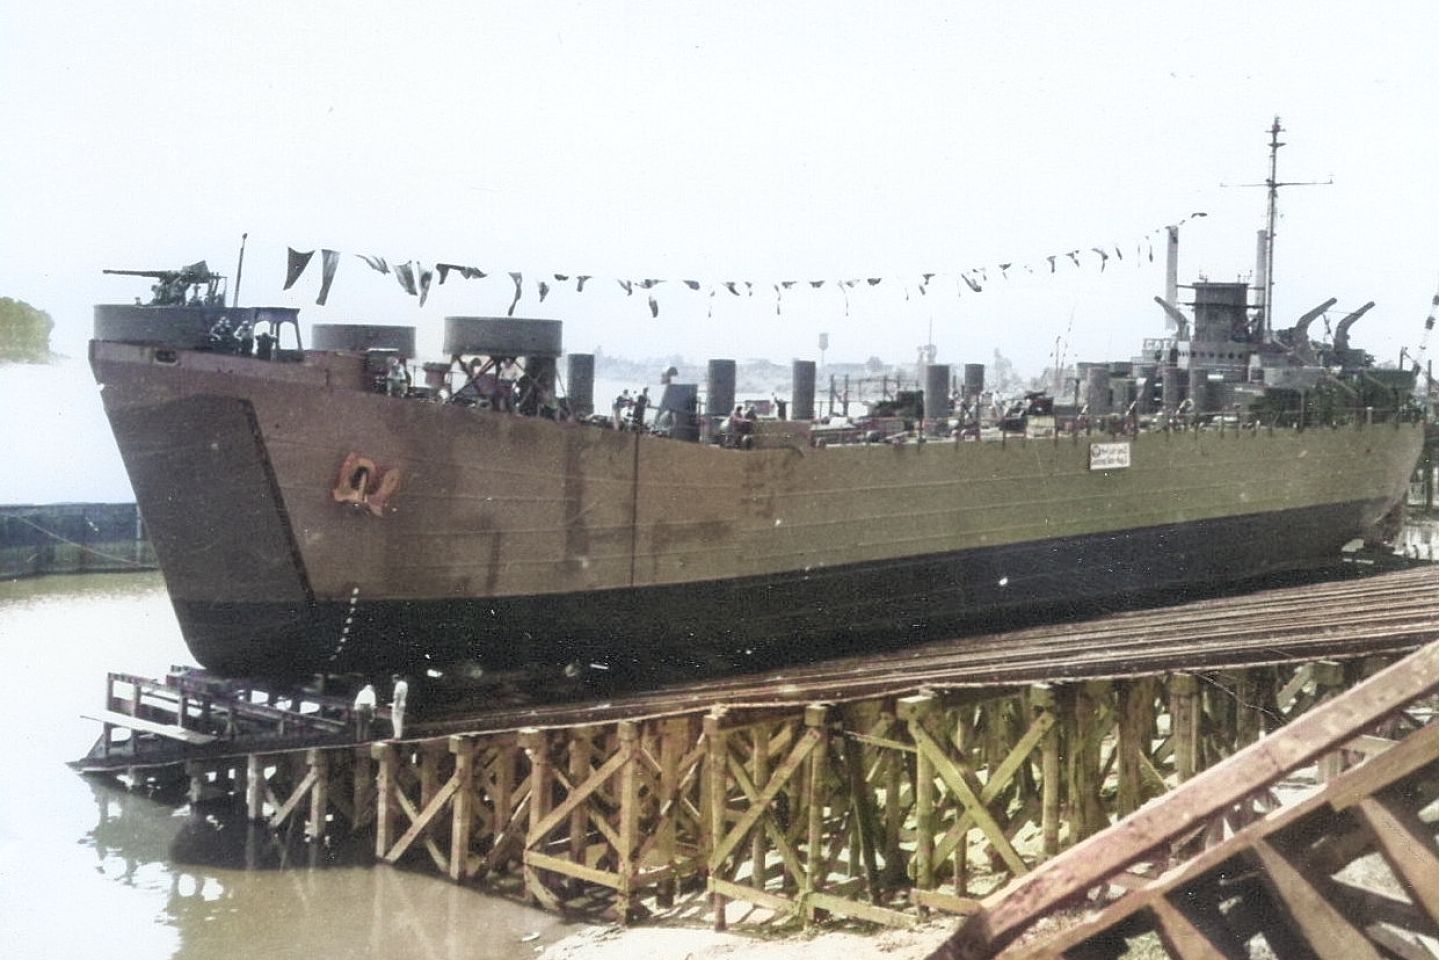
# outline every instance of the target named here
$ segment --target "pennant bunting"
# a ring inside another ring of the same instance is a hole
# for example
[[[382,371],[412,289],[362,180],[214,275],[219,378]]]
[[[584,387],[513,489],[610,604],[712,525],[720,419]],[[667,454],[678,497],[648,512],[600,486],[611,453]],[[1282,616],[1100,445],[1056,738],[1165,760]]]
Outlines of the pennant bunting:
[[[520,300],[522,295],[523,285],[523,277],[522,273],[516,272],[510,272],[509,275],[515,287],[514,297],[507,312],[507,316],[514,316],[514,311]]]
[[[301,252],[291,248],[287,248],[288,252],[287,277],[283,289],[288,290],[296,283],[308,265],[315,251]]]
[[[807,282],[812,290],[822,290],[828,281],[840,287],[848,317],[850,291],[863,283],[872,288],[882,283],[885,277],[873,276],[854,279],[761,281],[731,280],[712,284],[692,279],[668,281],[662,278],[616,279],[628,298],[637,289],[652,291],[665,282],[681,283],[693,293],[708,289],[707,317],[713,317],[714,296],[721,286],[733,296],[755,297],[756,288],[768,286],[775,292],[777,316],[782,315],[784,293]],[[468,279],[483,279],[490,275],[478,268],[448,262],[435,264],[433,270],[414,260],[392,266],[384,257],[356,253],[374,271],[394,274],[400,287],[425,306],[434,273],[438,273],[439,285],[445,284],[453,271]],[[1011,268],[1034,275],[1039,267],[1010,261],[987,264],[954,273],[921,272],[919,282],[897,281],[905,301],[911,301],[913,292],[926,297],[936,277],[954,278],[957,296],[963,294],[962,283],[974,293],[982,292],[992,266],[1008,281]],[[322,275],[317,304],[326,305],[342,253],[328,248],[321,250]],[[287,248],[287,272],[284,289],[291,289],[303,275],[316,252]],[[1136,242],[1135,254],[1136,267],[1155,262],[1154,238],[1176,228],[1179,224],[1154,229]],[[1121,263],[1126,259],[1121,244],[1111,243],[1087,248],[1099,258],[1099,272],[1104,273],[1112,256]],[[1044,258],[1052,275],[1056,273],[1057,262],[1063,255],[1078,268],[1084,267],[1079,248]],[[560,284],[575,279],[577,293],[584,293],[585,284],[594,276],[553,273],[553,283]],[[507,314],[512,316],[523,295],[523,276],[518,271],[508,273],[517,288]],[[543,303],[555,287],[550,280],[535,280],[539,303]],[[653,318],[659,315],[659,302],[652,293],[645,298]],[[1207,216],[1204,212],[1195,211],[1177,223]],[[1427,331],[1434,323],[1433,316],[1427,325]]]
[[[449,272],[453,271],[457,272],[465,279],[482,279],[488,276],[486,272],[474,267],[448,263],[438,263],[435,269],[439,276],[438,283],[442,285],[446,282]]]
[[[413,267],[413,261],[395,265],[394,272],[397,281],[405,292],[412,296],[416,296],[417,292]]]
[[[319,293],[316,301],[317,305],[325,305],[327,300],[331,285],[338,267],[340,252],[322,248],[322,281]]]

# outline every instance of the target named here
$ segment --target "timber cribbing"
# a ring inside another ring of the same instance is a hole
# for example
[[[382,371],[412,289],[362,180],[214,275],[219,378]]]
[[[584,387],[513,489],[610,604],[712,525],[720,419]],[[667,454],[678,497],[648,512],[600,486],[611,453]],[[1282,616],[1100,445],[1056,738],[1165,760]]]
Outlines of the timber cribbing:
[[[476,732],[656,717],[702,711],[711,707],[779,707],[821,701],[836,703],[931,689],[952,690],[1050,682],[1136,677],[1172,671],[1253,667],[1406,651],[1433,640],[1440,631],[1436,598],[1440,567],[1429,563],[1394,572],[1213,598],[1170,606],[1113,614],[1090,620],[972,636],[806,665],[659,689],[595,703],[496,709],[424,725],[428,734]]]
[[[623,919],[706,895],[718,926],[751,910],[807,923],[832,914],[903,927],[932,910],[973,914],[988,894],[1244,748],[1375,674],[1397,655],[1435,641],[1437,569],[1429,566],[1368,577],[1226,597],[767,673],[654,691],[598,703],[497,710],[422,727],[407,739],[357,743],[313,704],[311,742],[213,739],[187,754],[192,799],[242,798],[248,819],[275,828],[301,824],[310,839],[350,832],[372,842],[377,863],[427,863],[452,880],[516,893],[552,909],[605,905]],[[1433,694],[1397,700],[1383,721],[1321,763],[1326,776],[1432,720],[1436,711]],[[170,726],[192,737],[202,708],[191,703]],[[104,714],[123,727],[125,703]],[[1262,811],[1274,798],[1252,798]]]

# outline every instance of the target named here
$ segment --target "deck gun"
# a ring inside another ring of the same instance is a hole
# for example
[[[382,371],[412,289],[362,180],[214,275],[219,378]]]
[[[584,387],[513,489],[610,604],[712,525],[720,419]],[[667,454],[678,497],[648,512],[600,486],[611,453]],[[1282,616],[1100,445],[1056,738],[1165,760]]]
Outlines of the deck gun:
[[[206,262],[202,261],[174,270],[139,270],[105,269],[104,274],[146,277],[159,281],[151,287],[152,293],[151,306],[179,306],[190,305],[223,307],[225,298],[221,283],[225,278],[210,271]]]

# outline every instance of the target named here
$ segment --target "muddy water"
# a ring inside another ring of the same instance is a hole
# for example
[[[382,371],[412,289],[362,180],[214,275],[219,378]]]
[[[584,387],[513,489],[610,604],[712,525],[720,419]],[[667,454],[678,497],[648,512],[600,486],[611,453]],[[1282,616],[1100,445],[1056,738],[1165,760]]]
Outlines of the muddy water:
[[[282,845],[238,820],[125,790],[107,780],[80,777],[63,764],[87,752],[100,726],[79,716],[101,706],[107,669],[161,676],[171,663],[190,663],[158,574],[108,574],[0,582],[0,656],[7,669],[0,705],[0,727],[9,739],[0,758],[0,954],[12,960],[117,955],[135,958],[441,958],[527,958],[569,931],[555,917],[421,873],[369,866],[366,850]]]

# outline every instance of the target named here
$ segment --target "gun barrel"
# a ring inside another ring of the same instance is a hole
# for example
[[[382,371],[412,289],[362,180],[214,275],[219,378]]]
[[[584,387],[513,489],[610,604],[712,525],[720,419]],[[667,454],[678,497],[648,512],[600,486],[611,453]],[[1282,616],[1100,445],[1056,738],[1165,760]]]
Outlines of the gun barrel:
[[[135,270],[113,269],[104,269],[102,272],[106,274],[118,275],[137,276],[158,279],[166,279],[178,277],[181,274],[177,271],[151,271]]]

